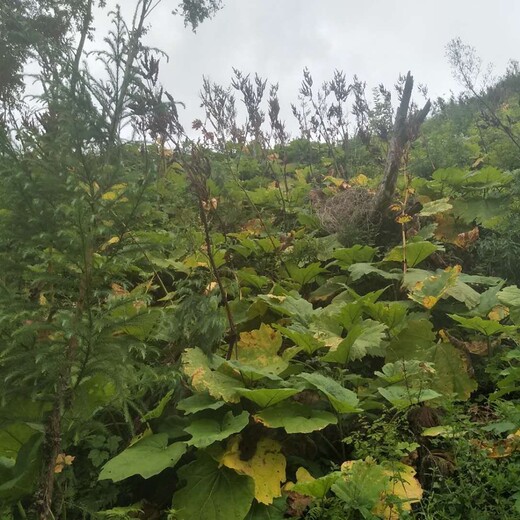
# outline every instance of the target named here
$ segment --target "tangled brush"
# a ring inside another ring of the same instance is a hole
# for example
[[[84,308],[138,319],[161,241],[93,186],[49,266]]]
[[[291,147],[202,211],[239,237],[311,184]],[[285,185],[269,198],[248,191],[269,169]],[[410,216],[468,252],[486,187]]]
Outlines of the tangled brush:
[[[373,210],[374,192],[363,187],[350,187],[328,198],[322,191],[313,190],[310,195],[310,200],[324,230],[330,233],[337,233],[339,241],[348,246],[356,244],[368,244],[373,243],[379,228],[380,222],[374,220]]]

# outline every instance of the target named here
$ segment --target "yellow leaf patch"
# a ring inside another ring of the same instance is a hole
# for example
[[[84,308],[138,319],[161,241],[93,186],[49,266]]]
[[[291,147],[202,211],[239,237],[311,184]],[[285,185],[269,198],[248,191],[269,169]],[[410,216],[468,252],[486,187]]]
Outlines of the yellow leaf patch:
[[[281,483],[286,480],[286,460],[284,456],[281,452],[281,445],[277,440],[266,438],[262,438],[258,441],[256,451],[253,457],[246,461],[240,459],[240,436],[236,436],[230,439],[227,449],[220,459],[221,464],[242,474],[249,476],[253,479],[255,488],[255,497],[258,502],[268,505],[273,503],[273,498],[281,496]]]
[[[390,478],[390,482],[385,495],[397,497],[402,500],[398,508],[393,504],[381,504],[377,509],[380,515],[387,520],[397,520],[401,517],[400,510],[411,511],[411,504],[421,501],[423,492],[422,487],[415,477],[416,471],[411,467],[400,463],[397,471],[387,470],[386,473]]]
[[[287,367],[287,363],[277,354],[282,344],[282,337],[280,333],[268,325],[262,324],[259,329],[248,332],[241,333],[239,341],[237,345],[238,359],[243,364],[259,369],[269,368],[278,373]]]

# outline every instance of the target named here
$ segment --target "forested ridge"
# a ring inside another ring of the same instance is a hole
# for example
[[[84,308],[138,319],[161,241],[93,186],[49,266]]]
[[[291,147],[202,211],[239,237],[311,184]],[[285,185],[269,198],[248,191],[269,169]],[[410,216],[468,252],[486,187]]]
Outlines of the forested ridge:
[[[133,20],[124,20],[119,8],[110,13],[111,31],[97,51],[91,51],[95,12],[103,3],[88,1],[9,0],[0,10],[0,187],[0,520],[39,519],[275,520],[282,519],[520,519],[520,270],[520,70],[513,60],[502,76],[480,83],[482,65],[474,49],[455,39],[447,45],[447,62],[464,89],[460,95],[432,100],[410,73],[398,77],[395,86],[369,89],[361,79],[338,70],[321,86],[306,68],[291,106],[282,106],[276,85],[257,75],[235,70],[228,86],[203,79],[200,118],[186,125],[182,103],[160,85],[160,70],[168,65],[161,51],[146,47],[147,20],[156,3],[139,0]],[[183,1],[175,11],[193,30],[223,7],[218,0]],[[92,58],[103,64],[104,76],[89,72]],[[39,95],[23,95],[30,81],[37,80]],[[298,131],[290,135],[284,116],[296,122]],[[31,77],[23,72],[27,63],[39,70]]]

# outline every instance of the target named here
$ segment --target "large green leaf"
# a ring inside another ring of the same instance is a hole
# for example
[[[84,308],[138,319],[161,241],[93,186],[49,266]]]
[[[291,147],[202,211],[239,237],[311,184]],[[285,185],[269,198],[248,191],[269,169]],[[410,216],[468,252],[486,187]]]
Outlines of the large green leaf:
[[[243,268],[235,272],[238,278],[241,283],[245,285],[249,285],[254,287],[259,290],[263,287],[269,284],[270,280],[266,276],[262,276],[258,275],[254,269],[250,268]]]
[[[424,318],[409,320],[407,325],[391,342],[387,350],[386,361],[391,362],[417,360],[422,363],[431,363],[435,371],[429,375],[428,387],[445,396],[463,400],[468,398],[475,387],[475,381],[469,376],[467,364],[458,350],[449,343],[436,343],[432,325],[430,321]],[[425,377],[431,371],[425,365]],[[408,378],[414,375],[410,372]]]
[[[294,388],[276,388],[272,389],[264,388],[257,388],[255,389],[238,389],[237,391],[240,395],[257,404],[262,408],[267,408],[287,399],[300,391]]]
[[[418,270],[412,270],[405,275],[404,285],[412,289],[408,296],[413,300],[419,303],[427,309],[433,308],[441,298],[446,298],[459,282],[460,270],[459,265],[445,270],[438,270],[434,273]],[[417,279],[421,274],[425,274],[425,277]]]
[[[438,250],[438,247],[433,243],[426,241],[419,242],[411,242],[405,245],[407,247],[399,246],[394,247],[386,256],[385,261],[394,261],[403,262],[406,254],[406,262],[409,267],[414,267],[420,263],[428,257],[434,252]]]
[[[327,354],[321,358],[325,361],[340,363],[361,359],[367,355],[377,356],[384,355],[384,351],[382,343],[387,328],[384,324],[376,322],[372,320],[366,320],[361,323],[354,325],[348,333],[347,337],[335,348],[331,348]]]
[[[25,442],[18,451],[14,465],[2,468],[0,484],[0,505],[15,503],[22,498],[30,496],[33,492],[37,482],[41,466],[42,447],[43,435],[36,433]]]
[[[337,424],[337,417],[329,412],[313,408],[299,403],[291,402],[283,402],[268,408],[256,414],[254,418],[269,428],[284,428],[288,434],[297,433],[309,433],[313,431],[320,430],[331,424]]]
[[[8,401],[6,405],[0,408],[0,458],[4,458],[15,461],[20,450],[35,435],[44,431],[43,417],[45,412],[50,409],[51,405],[47,402],[16,398]]]
[[[335,251],[333,255],[337,260],[333,263],[345,268],[347,268],[353,264],[361,262],[371,262],[377,250],[369,246],[363,245],[355,245],[349,248],[342,248]]]
[[[190,348],[182,355],[183,371],[190,379],[191,384],[196,391],[201,392],[207,392],[215,399],[233,403],[239,402],[240,398],[235,389],[244,386],[239,377],[233,377],[228,374],[217,371],[211,360],[198,348]]]
[[[503,304],[512,307],[520,307],[520,289],[515,285],[506,287],[500,291],[497,295],[498,300]]]
[[[421,360],[423,353],[429,349],[434,345],[435,335],[432,324],[427,318],[415,318],[408,320],[406,327],[402,329],[390,343],[386,351],[386,362],[394,362],[400,360],[412,360],[417,359]]]
[[[476,198],[471,198],[467,197],[458,199],[453,201],[453,211],[455,215],[465,222],[469,224],[475,221],[487,228],[493,229],[504,220],[505,215],[504,208],[509,205],[509,197],[505,196],[500,197]]]
[[[254,482],[250,477],[238,474],[234,471],[224,467],[219,467],[219,463],[214,460],[203,452],[199,452],[197,460],[179,469],[178,473],[181,479],[186,481],[186,486],[174,494],[172,505],[176,512],[176,517],[180,520],[244,520],[250,509],[254,496]]]
[[[406,302],[378,302],[374,303],[367,303],[363,306],[366,312],[373,319],[386,325],[391,332],[394,332],[404,324],[405,318],[409,307]]]
[[[503,325],[496,321],[480,318],[482,317],[476,316],[471,318],[467,318],[453,314],[448,315],[463,327],[467,329],[476,331],[486,336],[502,333],[513,333],[517,330],[517,326],[509,326]]]
[[[324,346],[322,342],[321,342],[313,336],[310,330],[298,323],[296,323],[289,327],[283,327],[276,324],[273,326],[283,334],[283,335],[291,340],[307,354],[313,354],[315,351]]]
[[[107,462],[102,469],[99,476],[99,480],[109,479],[115,482],[120,481],[134,475],[140,475],[144,478],[149,478],[159,473],[167,468],[175,465],[186,450],[186,444],[182,442],[175,443],[167,447],[168,439],[167,433],[159,433],[144,438],[135,444],[126,449],[115,457]]]
[[[362,298],[358,300],[353,302],[349,302],[345,303],[342,307],[338,309],[337,320],[345,330],[350,330],[355,324],[359,323],[362,319],[364,307],[364,302]]]
[[[464,186],[473,186],[484,187],[488,189],[493,187],[504,186],[512,182],[514,176],[509,172],[500,170],[492,166],[488,166],[478,170],[468,173],[465,178]]]
[[[449,198],[444,198],[425,203],[422,209],[418,215],[425,217],[430,216],[450,210],[453,206],[448,202]]]
[[[444,185],[457,186],[464,184],[467,172],[462,169],[454,167],[449,168],[436,170],[432,175],[433,182],[429,183],[435,186],[435,188],[440,187]]]
[[[426,365],[425,361],[413,360],[401,360],[393,363],[387,363],[382,367],[381,371],[375,371],[375,375],[377,376],[387,383],[392,384],[399,383],[405,381],[409,383],[411,378],[416,378],[434,370],[431,367]]]
[[[217,401],[211,397],[208,393],[198,393],[182,400],[177,403],[177,408],[186,413],[189,414],[195,413],[203,410],[210,409],[216,410],[225,405],[225,401]]]
[[[464,282],[458,277],[456,281],[454,286],[447,289],[446,294],[459,301],[465,304],[468,309],[473,309],[479,304],[480,300],[480,294]]]
[[[402,272],[390,272],[384,271],[373,264],[369,263],[357,263],[350,266],[349,269],[352,281],[357,281],[363,277],[371,274],[375,274],[385,279],[392,280],[400,280],[402,277]]]
[[[342,474],[338,471],[334,471],[320,478],[315,479],[295,484],[295,485],[291,490],[301,494],[319,499],[325,498],[331,488],[337,480],[341,478]]]
[[[426,401],[440,397],[442,395],[431,389],[423,389],[411,388],[407,386],[397,385],[393,385],[391,386],[378,388],[379,393],[393,405],[396,409],[405,409],[411,406],[413,406]]]
[[[289,274],[290,278],[295,281],[302,286],[314,280],[318,275],[327,271],[327,270],[321,267],[319,262],[312,263],[305,267],[300,267],[294,263],[284,263],[284,271]]]
[[[240,432],[249,423],[249,413],[245,411],[235,417],[230,410],[220,420],[215,420],[204,418],[192,420],[189,426],[184,429],[193,437],[187,441],[187,445],[192,445],[198,448],[204,448],[211,445],[215,442],[223,440],[227,438],[232,434]]]
[[[4,458],[15,460],[19,451],[28,440],[39,431],[43,432],[43,427],[32,426],[22,423],[16,423],[8,426],[0,431],[0,457],[6,457]]]
[[[285,296],[280,296],[272,294],[266,295],[259,295],[258,299],[266,303],[274,311],[282,315],[291,317],[295,320],[300,322],[306,324],[312,319],[313,311],[313,307],[311,303],[297,295],[297,293],[292,294]]]
[[[359,407],[359,400],[356,394],[352,391],[345,388],[333,379],[315,372],[313,373],[303,373],[298,376],[299,377],[319,390],[327,397],[335,410],[340,413],[355,413],[361,411]]]
[[[285,497],[274,498],[274,503],[270,505],[261,504],[255,501],[252,506],[245,520],[285,520],[286,501]]]
[[[435,368],[435,373],[432,382],[431,387],[445,396],[461,400],[467,400],[477,388],[477,381],[468,374],[468,361],[458,349],[449,343],[438,343],[427,353],[427,361],[432,362]]]

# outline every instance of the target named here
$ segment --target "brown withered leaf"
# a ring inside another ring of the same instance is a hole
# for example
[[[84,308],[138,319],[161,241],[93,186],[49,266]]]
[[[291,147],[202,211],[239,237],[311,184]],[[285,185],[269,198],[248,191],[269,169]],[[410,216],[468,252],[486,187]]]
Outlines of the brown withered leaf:
[[[486,451],[489,458],[495,459],[509,457],[514,453],[520,451],[520,430],[517,430],[515,433],[508,435],[506,439],[503,439],[496,442],[486,441],[475,439],[470,440],[470,443],[479,449]]]
[[[304,514],[307,509],[311,504],[314,500],[312,498],[298,493],[297,492],[289,491],[288,494],[287,503],[288,505],[286,513],[289,517],[298,518],[302,518]]]
[[[128,296],[129,292],[120,285],[115,283],[111,284],[112,295],[116,297],[121,297]]]
[[[55,462],[54,473],[61,473],[66,466],[68,466],[72,465],[73,461],[74,461],[75,457],[70,455],[66,455],[65,453],[61,453],[57,455]]]
[[[472,230],[458,234],[456,239],[455,244],[463,249],[467,249],[468,247],[479,239],[479,228],[475,226]]]
[[[444,476],[448,476],[454,472],[456,468],[455,460],[453,454],[449,452],[440,450],[432,450],[434,451],[429,451],[425,457],[424,463],[430,467],[430,468],[434,468],[439,471],[440,474]]]

